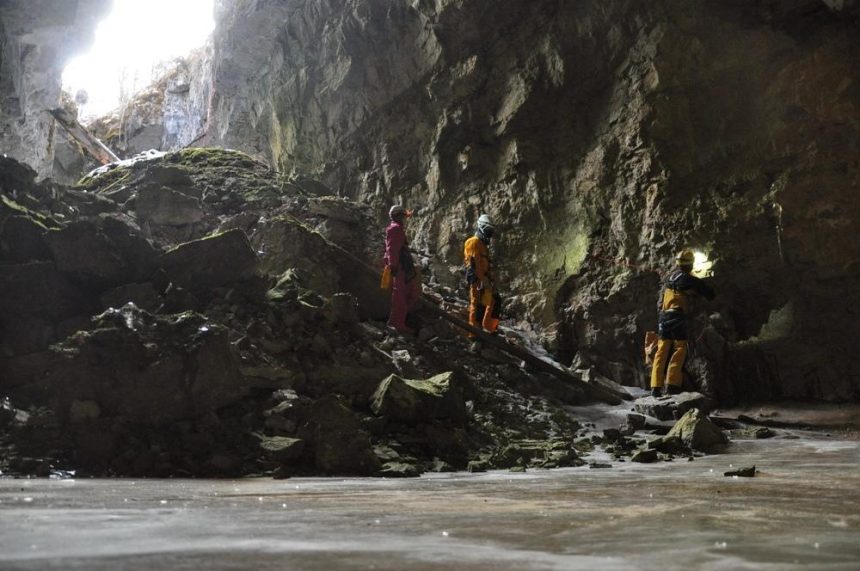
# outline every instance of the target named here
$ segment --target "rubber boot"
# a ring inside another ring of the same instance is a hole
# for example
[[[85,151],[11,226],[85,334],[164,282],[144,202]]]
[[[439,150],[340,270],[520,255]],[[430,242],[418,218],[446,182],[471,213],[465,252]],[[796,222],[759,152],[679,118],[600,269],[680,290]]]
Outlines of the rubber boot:
[[[662,396],[662,391],[661,387],[653,387],[651,390],[651,396],[655,398]]]
[[[669,384],[667,386],[667,394],[670,395],[676,395],[681,393],[682,392],[681,387],[675,385]]]

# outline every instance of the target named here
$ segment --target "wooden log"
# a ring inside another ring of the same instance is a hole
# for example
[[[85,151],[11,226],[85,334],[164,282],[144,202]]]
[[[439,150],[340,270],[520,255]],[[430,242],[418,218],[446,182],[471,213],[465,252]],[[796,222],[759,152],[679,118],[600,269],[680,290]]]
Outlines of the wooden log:
[[[89,154],[97,161],[103,165],[121,160],[104,144],[90,133],[67,111],[61,108],[58,108],[48,111],[56,120],[84,149]]]

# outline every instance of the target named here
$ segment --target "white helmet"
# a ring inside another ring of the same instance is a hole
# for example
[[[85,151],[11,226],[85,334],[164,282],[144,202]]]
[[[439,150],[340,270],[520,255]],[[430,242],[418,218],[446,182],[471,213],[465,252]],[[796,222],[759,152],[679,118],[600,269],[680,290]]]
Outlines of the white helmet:
[[[389,211],[389,216],[391,220],[395,220],[404,218],[407,214],[407,210],[403,206],[398,204],[391,207]]]
[[[487,214],[481,214],[478,219],[477,224],[478,231],[482,236],[486,238],[490,238],[493,236],[495,229],[493,222]]]

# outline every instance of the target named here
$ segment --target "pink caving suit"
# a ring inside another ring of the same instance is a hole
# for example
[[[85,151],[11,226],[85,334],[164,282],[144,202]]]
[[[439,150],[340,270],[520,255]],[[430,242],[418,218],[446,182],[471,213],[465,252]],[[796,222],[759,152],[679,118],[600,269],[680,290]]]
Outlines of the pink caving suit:
[[[418,300],[418,281],[414,276],[407,282],[406,269],[402,267],[401,260],[402,249],[407,246],[407,242],[405,232],[401,223],[392,221],[386,230],[385,254],[384,259],[385,264],[392,268],[392,275],[393,279],[390,314],[388,324],[399,330],[407,330],[406,319],[407,312],[413,309]]]

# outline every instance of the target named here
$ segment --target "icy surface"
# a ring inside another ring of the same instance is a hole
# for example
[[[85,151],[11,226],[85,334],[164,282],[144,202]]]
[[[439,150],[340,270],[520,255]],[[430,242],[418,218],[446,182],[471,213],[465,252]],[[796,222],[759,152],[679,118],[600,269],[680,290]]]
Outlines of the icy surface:
[[[435,475],[409,480],[360,479],[318,479],[214,481],[210,480],[0,480],[0,569],[302,568],[449,569],[856,569],[860,551],[860,442],[806,438],[735,442],[732,454],[650,465],[619,463],[604,471],[581,468],[537,472]],[[724,470],[755,464],[760,472],[753,478],[724,478]]]

